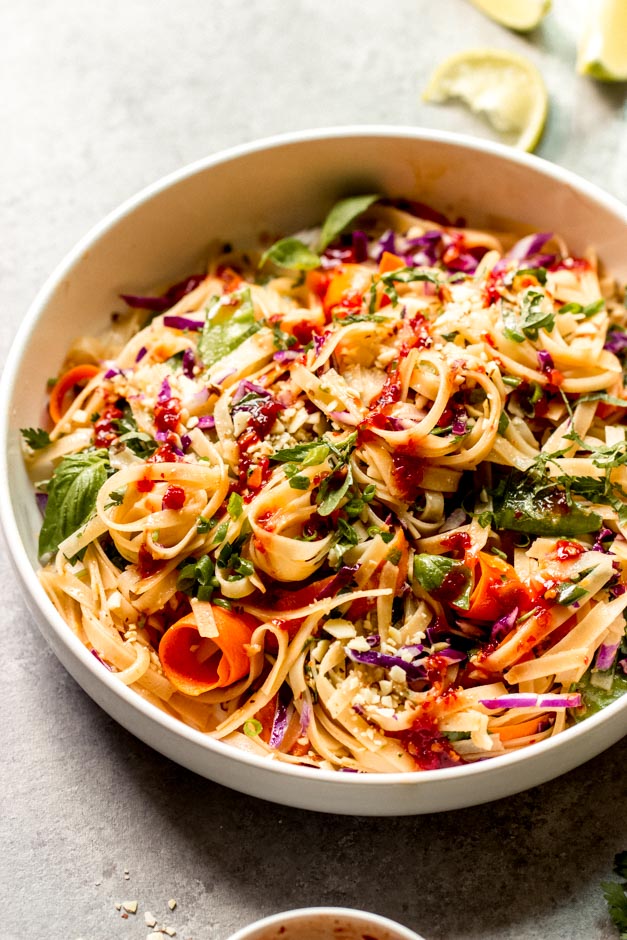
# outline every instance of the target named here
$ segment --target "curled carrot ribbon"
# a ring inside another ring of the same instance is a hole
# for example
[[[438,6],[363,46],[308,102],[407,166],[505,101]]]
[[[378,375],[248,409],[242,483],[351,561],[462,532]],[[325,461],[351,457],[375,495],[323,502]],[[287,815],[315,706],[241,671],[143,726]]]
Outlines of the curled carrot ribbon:
[[[164,673],[170,682],[180,691],[188,695],[196,696],[216,688],[226,687],[245,677],[250,669],[250,659],[244,647],[250,642],[252,634],[259,623],[248,614],[239,614],[211,605],[218,635],[209,639],[200,636],[193,613],[188,614],[170,627],[163,636],[159,645],[159,656]]]

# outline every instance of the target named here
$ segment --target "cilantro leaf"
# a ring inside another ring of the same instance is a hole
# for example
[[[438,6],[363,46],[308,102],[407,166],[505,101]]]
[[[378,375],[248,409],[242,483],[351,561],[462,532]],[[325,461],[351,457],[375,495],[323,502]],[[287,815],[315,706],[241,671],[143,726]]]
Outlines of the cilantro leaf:
[[[40,428],[21,428],[21,433],[27,445],[33,450],[38,450],[50,445],[50,437],[48,432]]]
[[[601,885],[611,918],[614,924],[619,931],[620,940],[627,940],[627,893],[624,885],[616,882],[602,882]]]
[[[114,419],[112,423],[115,430],[119,436],[118,441],[125,444],[134,454],[144,459],[152,455],[158,447],[158,444],[151,435],[139,431],[136,421],[128,404],[125,404],[121,418]]]
[[[350,223],[380,198],[378,194],[369,194],[346,198],[335,204],[328,214],[323,224],[318,246],[320,251],[324,250]]]
[[[259,263],[260,268],[269,260],[279,267],[295,270],[308,270],[318,267],[321,262],[319,255],[306,246],[302,241],[293,237],[287,237],[277,241],[263,254]]]
[[[56,468],[48,485],[48,499],[39,539],[39,555],[43,556],[56,551],[60,543],[90,519],[93,514],[98,493],[108,478],[110,467],[107,450],[91,450],[66,456]]]
[[[242,343],[260,329],[260,324],[256,321],[250,291],[247,289],[229,296],[235,301],[235,308],[223,298],[216,299],[208,310],[205,323],[198,344],[197,351],[205,366],[209,367],[230,353]]]

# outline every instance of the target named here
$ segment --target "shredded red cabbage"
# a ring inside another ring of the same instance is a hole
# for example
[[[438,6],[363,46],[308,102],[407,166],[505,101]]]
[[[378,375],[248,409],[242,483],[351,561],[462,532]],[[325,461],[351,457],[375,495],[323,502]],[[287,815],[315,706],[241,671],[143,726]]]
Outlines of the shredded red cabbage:
[[[163,379],[160,390],[157,397],[157,402],[165,402],[169,400],[172,396],[172,392],[170,384],[167,377]]]
[[[46,493],[36,492],[35,495],[37,505],[42,517],[44,516],[48,500],[48,494]]]
[[[512,261],[520,261],[527,260],[539,252],[540,250],[552,236],[551,232],[537,233],[528,235],[516,242],[509,252],[504,255],[504,259]]]
[[[269,391],[263,387],[255,384],[248,380],[242,380],[239,384],[232,398],[233,405],[237,405],[247,394],[252,393],[263,398],[269,399],[273,397]]]
[[[140,362],[148,352],[147,348],[143,345],[137,353],[135,361]]]
[[[303,352],[302,346],[297,348],[293,347],[286,350],[279,350],[273,354],[273,359],[282,365],[295,360],[301,356]]]
[[[278,748],[281,744],[284,738],[293,713],[293,704],[286,705],[282,702],[279,696],[277,696],[277,701],[272,725],[269,738],[269,746],[273,748]]]
[[[90,652],[108,671],[112,671],[111,666],[105,662],[95,649],[91,649]]]
[[[595,663],[595,668],[600,671],[606,671],[612,667],[621,642],[619,641],[612,644],[607,644],[603,643],[598,650]]]
[[[316,600],[322,600],[330,597],[334,597],[341,589],[350,583],[359,566],[345,566],[341,567],[334,577],[319,593]]]
[[[352,234],[352,245],[354,260],[355,263],[360,263],[365,262],[368,258],[368,238],[365,232],[356,229]]]
[[[467,415],[463,413],[458,413],[454,418],[451,428],[451,434],[458,436],[462,436],[466,433],[467,427]]]
[[[479,700],[479,703],[490,709],[515,708],[575,708],[582,705],[582,697],[580,693],[547,694],[514,694],[505,695],[491,699]]]
[[[550,353],[544,350],[537,351],[537,356],[539,363],[541,372],[548,375],[555,367]]]
[[[200,417],[199,416],[197,427],[202,430],[213,429],[215,426],[215,420],[214,416],[210,415],[205,415]]]
[[[370,650],[366,651],[356,650],[346,647],[347,656],[353,661],[363,664],[390,669],[397,666],[405,672],[408,680],[415,680],[424,678],[426,675],[426,671],[423,665],[415,665],[405,660],[400,657],[382,653],[375,650]]]
[[[612,530],[607,527],[602,527],[596,536],[595,541],[592,547],[592,550],[607,554],[611,554],[608,549],[602,543],[608,539],[614,538],[614,534]]]
[[[607,335],[604,349],[605,349],[617,355],[621,353],[627,349],[627,334],[618,329],[610,331]]]
[[[196,331],[202,331],[205,322],[178,315],[166,315],[163,319],[164,326],[181,330]]]
[[[193,290],[206,279],[204,274],[190,276],[172,286],[162,296],[153,296],[126,294],[119,294],[129,307],[145,309],[159,313],[168,309]]]
[[[194,369],[196,365],[196,357],[192,348],[188,347],[183,353],[182,362],[182,369],[186,377],[190,378],[194,378]]]
[[[490,636],[490,643],[499,643],[514,629],[519,613],[519,607],[514,607],[510,612],[497,620],[493,625]]]

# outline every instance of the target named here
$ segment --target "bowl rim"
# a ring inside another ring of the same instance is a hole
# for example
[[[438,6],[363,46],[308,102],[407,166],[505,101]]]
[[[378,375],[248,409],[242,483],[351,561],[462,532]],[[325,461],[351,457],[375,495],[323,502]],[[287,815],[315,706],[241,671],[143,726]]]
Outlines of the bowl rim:
[[[339,917],[349,918],[361,925],[386,928],[395,932],[403,940],[424,940],[421,936],[417,934],[410,928],[385,916],[359,909],[335,906],[314,906],[305,908],[293,909],[266,916],[243,927],[227,938],[227,940],[247,940],[254,931],[266,927],[270,928],[290,922],[297,922],[301,919],[322,916],[326,918]]]
[[[47,597],[27,556],[10,500],[8,473],[8,453],[10,440],[9,404],[24,353],[42,313],[58,285],[87,250],[127,215],[170,187],[221,164],[260,152],[292,145],[346,138],[400,138],[452,147],[498,158],[521,166],[579,191],[627,223],[627,206],[597,185],[560,166],[535,155],[514,150],[506,145],[465,134],[400,125],[352,124],[287,132],[250,141],[218,151],[162,176],[122,202],[91,228],[58,263],[35,295],[11,344],[0,381],[0,521],[13,562],[31,599],[60,642],[95,679],[149,722],[197,747],[268,773],[339,786],[377,787],[396,784],[413,785],[477,778],[509,770],[521,763],[528,763],[550,751],[558,752],[595,733],[597,729],[621,711],[627,712],[627,694],[590,717],[552,737],[525,748],[457,767],[389,773],[353,774],[280,762],[242,750],[195,729],[160,709],[120,682],[102,666],[71,630]]]

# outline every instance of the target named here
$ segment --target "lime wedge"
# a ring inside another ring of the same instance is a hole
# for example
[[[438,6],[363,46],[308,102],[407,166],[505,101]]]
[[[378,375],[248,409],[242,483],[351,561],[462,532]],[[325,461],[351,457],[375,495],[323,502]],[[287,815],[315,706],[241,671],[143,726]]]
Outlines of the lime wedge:
[[[485,116],[495,129],[500,132],[506,142],[518,148],[529,151],[533,150],[541,136],[548,112],[548,97],[543,79],[536,67],[527,59],[509,51],[486,48],[467,50],[453,55],[445,60],[435,69],[423,94],[424,100],[434,103],[443,103],[453,99],[461,100],[474,112]]]
[[[517,31],[529,31],[537,27],[541,21],[551,8],[551,0],[470,0],[474,5],[492,19],[504,26]]]
[[[580,74],[587,75],[602,81],[627,81],[627,0],[588,0],[584,26],[578,49],[577,69]]]

